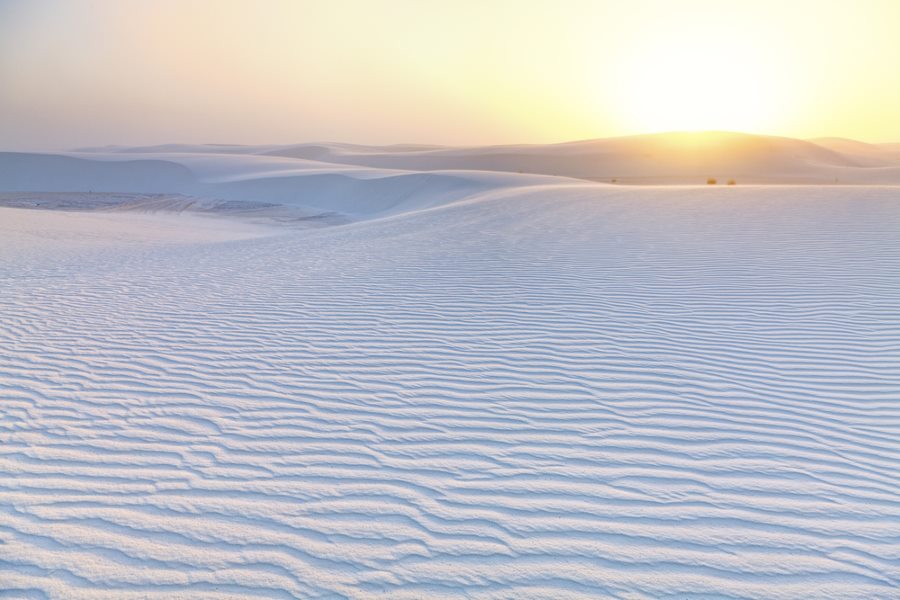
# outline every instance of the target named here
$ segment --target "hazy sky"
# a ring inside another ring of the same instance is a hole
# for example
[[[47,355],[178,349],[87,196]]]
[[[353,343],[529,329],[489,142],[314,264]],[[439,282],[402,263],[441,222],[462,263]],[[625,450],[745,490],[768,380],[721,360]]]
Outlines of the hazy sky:
[[[873,141],[900,141],[900,0],[606,0],[0,0],[0,149],[53,149],[87,145],[180,142],[284,143],[321,140],[369,143],[427,142],[453,144],[548,142],[665,130],[724,129],[807,137],[834,135]]]

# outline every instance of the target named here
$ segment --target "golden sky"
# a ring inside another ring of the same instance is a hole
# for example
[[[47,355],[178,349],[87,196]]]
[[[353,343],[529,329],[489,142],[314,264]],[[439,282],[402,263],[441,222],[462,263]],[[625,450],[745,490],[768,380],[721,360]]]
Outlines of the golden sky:
[[[284,143],[323,140],[382,144],[407,142],[461,144],[548,142],[674,130],[732,130],[800,137],[837,136],[873,141],[900,141],[900,0],[450,0],[0,0],[0,148],[7,149],[63,148],[83,145],[182,142]]]

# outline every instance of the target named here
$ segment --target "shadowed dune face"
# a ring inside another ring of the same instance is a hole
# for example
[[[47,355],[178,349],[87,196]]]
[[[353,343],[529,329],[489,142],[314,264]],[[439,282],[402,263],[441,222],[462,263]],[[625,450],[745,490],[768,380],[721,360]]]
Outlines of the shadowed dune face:
[[[446,171],[424,172],[355,167],[281,157],[180,152],[176,153],[143,153],[136,161],[133,154],[81,154],[91,159],[52,155],[0,153],[0,164],[5,165],[0,182],[0,203],[9,206],[60,208],[66,201],[75,209],[86,209],[92,199],[77,194],[99,194],[113,192],[126,195],[121,200],[99,195],[95,199],[99,208],[107,204],[117,207],[142,205],[148,209],[170,207],[176,210],[215,209],[230,201],[295,209],[296,216],[338,213],[356,218],[379,216],[402,211],[420,210],[467,199],[476,194],[525,186],[546,185],[584,185],[577,180],[529,174],[511,174],[483,171]],[[169,194],[177,198],[172,202],[138,200],[129,194]],[[33,192],[76,194],[71,198],[51,197],[42,199]]]
[[[191,184],[194,178],[190,170],[183,166],[166,160],[140,160],[116,163],[66,156],[23,153],[0,153],[0,192],[11,191],[37,191],[60,192],[83,191],[116,192],[174,192]]]

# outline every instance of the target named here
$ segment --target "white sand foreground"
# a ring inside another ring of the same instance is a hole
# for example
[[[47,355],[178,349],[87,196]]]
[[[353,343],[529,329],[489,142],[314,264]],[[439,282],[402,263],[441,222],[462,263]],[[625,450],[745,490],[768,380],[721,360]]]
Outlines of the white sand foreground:
[[[182,213],[0,210],[0,597],[105,599],[190,598],[648,598],[895,599],[900,597],[900,213],[897,187],[620,187],[534,180],[448,187],[428,175],[396,205],[385,192],[369,216],[331,226],[294,228]]]

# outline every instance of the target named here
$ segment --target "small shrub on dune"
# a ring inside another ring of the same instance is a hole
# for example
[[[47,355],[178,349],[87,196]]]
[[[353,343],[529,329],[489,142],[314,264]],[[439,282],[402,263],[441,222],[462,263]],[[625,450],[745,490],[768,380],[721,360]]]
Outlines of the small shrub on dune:
[[[727,185],[732,185],[730,186],[736,185],[736,181],[734,179],[730,179],[729,181],[728,179]]]
[[[715,185],[717,184],[717,180],[715,178],[709,177],[711,178],[708,178],[706,183],[709,185]]]

